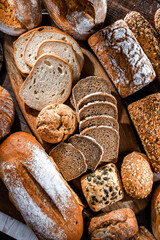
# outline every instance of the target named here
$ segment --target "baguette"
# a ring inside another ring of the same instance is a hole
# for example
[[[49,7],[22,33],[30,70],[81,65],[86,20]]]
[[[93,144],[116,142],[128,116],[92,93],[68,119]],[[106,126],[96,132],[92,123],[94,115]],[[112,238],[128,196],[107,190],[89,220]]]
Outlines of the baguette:
[[[82,237],[83,228],[82,207],[78,202],[75,194],[67,184],[57,170],[53,162],[45,152],[41,146],[34,137],[27,133],[21,132],[13,134],[2,143],[0,147],[0,176],[8,189],[13,203],[14,203],[21,213],[26,222],[40,240],[71,240],[75,239],[78,240]]]

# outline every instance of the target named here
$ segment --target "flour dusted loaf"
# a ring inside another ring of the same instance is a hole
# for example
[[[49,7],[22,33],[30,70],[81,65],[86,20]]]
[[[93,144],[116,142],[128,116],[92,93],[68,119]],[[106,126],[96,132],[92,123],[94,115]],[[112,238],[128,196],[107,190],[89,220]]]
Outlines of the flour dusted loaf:
[[[105,20],[107,11],[107,0],[91,0],[93,1],[83,0],[79,1],[73,0],[72,1],[66,0],[67,1],[59,0],[60,1],[52,0],[43,0],[43,2],[50,15],[59,28],[71,35],[75,38],[79,40],[85,40],[90,35],[100,28],[101,28]]]
[[[95,127],[97,126],[94,126],[87,128],[82,131],[81,134],[87,136],[94,138],[103,148],[104,154],[103,152],[102,161],[105,162],[117,162],[118,158],[119,142],[119,137],[118,130],[117,132],[114,128],[107,126],[101,126]]]
[[[76,54],[73,48],[71,43],[68,43],[63,41],[57,40],[52,41],[50,40],[42,42],[42,43],[39,47],[37,54],[37,58],[43,54],[48,53],[50,53],[56,55],[60,57],[71,64],[72,68],[73,78],[73,83],[76,84],[80,77],[80,66],[78,61],[77,58]]]
[[[0,87],[0,139],[1,139],[7,135],[8,134],[9,134],[11,127],[14,121],[15,112],[14,103],[12,98],[8,91],[1,86]]]
[[[154,235],[157,240],[160,238],[160,186],[159,184],[153,195],[151,202],[151,223],[152,231]]]
[[[72,144],[68,143],[61,143],[54,147],[49,154],[53,159],[57,165],[59,169],[59,170],[67,181],[73,180],[83,174],[87,169],[87,167],[83,153],[73,146]]]
[[[134,35],[123,20],[119,20],[114,23],[99,31],[93,35],[89,38],[88,42],[90,46],[97,56],[109,75],[116,87],[120,95],[124,98],[134,93],[142,88],[151,82],[155,79],[155,72],[151,63],[139,44]]]
[[[154,171],[156,172],[160,172],[160,113],[160,93],[155,93],[135,102],[134,102],[128,106],[128,110],[132,120],[138,133],[143,145],[147,155],[152,165]]]
[[[157,33],[150,23],[139,13],[134,11],[126,15],[125,19],[124,19],[130,29],[131,30],[141,46],[145,53],[148,57],[149,58],[156,73],[156,78],[157,76],[158,81],[160,81],[160,48],[159,37]]]
[[[124,195],[120,177],[118,171],[114,163],[110,163],[93,172],[86,175],[81,178],[81,184],[84,195],[87,201],[89,206],[92,210],[96,212],[104,208],[108,205],[118,201],[122,199]]]
[[[143,226],[141,226],[140,225],[139,230],[130,240],[155,240],[155,239],[151,233]]]
[[[59,143],[60,141],[64,141],[76,130],[77,124],[77,120],[75,112],[68,106],[64,104],[51,104],[42,109],[42,110],[38,115],[36,121],[36,126],[38,133],[43,140],[50,143]]]
[[[14,1],[6,0],[1,0],[0,5],[0,30],[5,33],[10,35],[17,36],[28,30],[33,28],[37,26],[41,23],[42,19],[41,4],[39,0],[35,0],[34,2],[31,0],[23,1],[25,0],[12,0]]]
[[[141,153],[137,152],[133,152],[129,154],[123,159],[123,160],[121,168],[121,172],[122,180],[124,188],[129,195],[134,198],[138,198],[139,199],[147,197],[151,192],[153,183],[153,175],[152,171],[150,167],[149,161],[145,155]]]
[[[45,240],[51,239],[52,240],[71,240],[75,239],[80,240],[83,232],[82,206],[81,206],[77,196],[64,180],[58,171],[56,166],[33,136],[23,132],[19,132],[11,135],[0,145],[0,176],[8,189],[14,204],[19,210],[27,224],[34,232],[39,240]]]
[[[86,164],[87,164],[87,168],[91,170],[95,170],[98,165],[100,162],[102,158],[103,153],[103,149],[94,139],[89,137],[76,134],[76,135],[71,136],[68,141],[70,143],[76,148],[82,152],[84,156]]]
[[[74,50],[75,50],[79,64],[80,64],[80,69],[82,70],[83,65],[84,61],[84,57],[81,49],[77,42],[69,35],[59,30],[45,30],[41,31],[38,31],[34,32],[27,44],[24,53],[24,57],[27,64],[31,67],[33,67],[36,61],[38,49],[42,42],[46,40],[60,40],[71,43]]]
[[[89,224],[89,232],[91,239],[92,240],[104,239],[111,240],[125,240],[129,239],[135,235],[138,231],[138,225],[135,214],[134,213],[131,209],[127,208],[123,208],[103,214],[92,218]]]
[[[50,54],[46,54],[41,56],[37,61],[34,67],[25,81],[22,85],[20,91],[20,96],[22,99],[28,106],[37,110],[41,110],[48,105],[54,103],[64,103],[68,98],[71,91],[72,83],[72,74],[71,65],[67,62],[60,58],[54,55]]]

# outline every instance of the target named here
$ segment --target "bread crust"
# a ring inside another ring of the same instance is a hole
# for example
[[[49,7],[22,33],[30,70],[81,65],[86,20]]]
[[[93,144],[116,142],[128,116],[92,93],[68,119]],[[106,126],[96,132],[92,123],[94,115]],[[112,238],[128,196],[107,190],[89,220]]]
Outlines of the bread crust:
[[[60,1],[52,0],[43,0],[43,2],[50,15],[53,20],[57,25],[60,28],[64,31],[73,36],[75,39],[80,40],[84,40],[86,39],[92,34],[100,28],[102,27],[106,17],[107,9],[107,1],[105,0],[92,0],[90,1],[86,0],[78,1],[74,0],[70,1],[66,0],[58,0]]]
[[[155,239],[151,233],[143,226],[140,226],[139,230],[136,235],[132,238],[129,240],[155,240]]]
[[[6,185],[16,206],[20,210],[23,217],[26,222],[32,229],[40,240],[46,240],[50,239],[57,240],[67,240],[80,239],[83,232],[83,227],[82,208],[75,197],[75,193],[68,187],[68,185],[57,170],[52,161],[40,145],[32,135],[22,132],[16,132],[9,137],[0,145],[0,176]]]
[[[152,231],[154,235],[157,240],[160,239],[160,184],[155,191],[152,198],[151,203],[151,223]]]

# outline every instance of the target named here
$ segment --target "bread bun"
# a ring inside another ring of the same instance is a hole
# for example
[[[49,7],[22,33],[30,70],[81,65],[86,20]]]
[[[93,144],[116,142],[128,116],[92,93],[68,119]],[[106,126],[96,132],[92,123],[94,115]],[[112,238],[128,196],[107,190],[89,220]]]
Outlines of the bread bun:
[[[152,198],[151,205],[151,223],[152,231],[156,239],[159,240],[160,238],[160,184],[155,191]]]
[[[60,1],[52,0],[43,0],[43,2],[50,15],[59,28],[71,35],[76,39],[79,40],[84,40],[86,39],[92,34],[100,28],[102,27],[106,17],[107,11],[107,0],[83,0],[79,1],[73,0],[72,1],[66,0],[67,1],[59,0]]]
[[[52,143],[58,143],[62,141],[64,141],[76,130],[77,124],[77,120],[75,112],[68,106],[64,104],[52,104],[42,109],[42,110],[39,114],[36,120],[36,124],[37,130],[42,139],[47,142]]]
[[[0,30],[3,32],[13,36],[17,36],[28,30],[33,28],[37,26],[41,23],[42,19],[41,6],[40,0],[35,0],[34,2],[31,0],[15,0],[11,1],[7,0],[2,0],[0,4]]]
[[[134,198],[138,198],[138,199],[147,197],[150,192],[151,192],[153,183],[153,174],[150,167],[147,157],[143,154],[138,152],[133,152],[129,154],[123,159],[123,162],[121,168],[121,173],[123,185],[128,195],[129,195]]]

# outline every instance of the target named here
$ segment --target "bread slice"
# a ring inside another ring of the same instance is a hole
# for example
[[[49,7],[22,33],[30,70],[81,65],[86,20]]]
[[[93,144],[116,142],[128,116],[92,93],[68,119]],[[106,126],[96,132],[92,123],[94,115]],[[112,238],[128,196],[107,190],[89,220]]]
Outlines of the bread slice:
[[[31,72],[22,85],[20,91],[20,95],[23,101],[29,106],[37,110],[42,110],[46,106],[52,103],[64,103],[70,95],[72,84],[72,74],[71,65],[67,62],[60,58],[51,54],[47,54],[41,56],[37,61],[34,67]]]
[[[117,162],[118,158],[119,140],[119,135],[117,131],[111,127],[105,126],[97,126],[99,127],[94,126],[89,128],[84,129],[81,133],[81,135],[85,135],[94,138],[103,148],[104,154],[103,152],[102,161],[105,162]]]
[[[75,136],[71,136],[68,141],[70,143],[76,148],[82,152],[85,158],[86,164],[87,164],[87,168],[91,170],[95,170],[99,163],[100,163],[102,156],[103,152],[103,148],[95,141],[95,139],[86,136],[78,135],[73,135]]]
[[[114,104],[107,102],[91,102],[93,103],[89,103],[79,110],[78,115],[78,120],[81,121],[90,116],[103,115],[107,115],[112,117],[116,119],[117,121],[118,117],[118,113],[117,108]]]
[[[39,47],[37,54],[37,58],[43,54],[45,54],[50,53],[56,55],[60,57],[71,64],[72,68],[73,78],[73,83],[77,83],[80,77],[80,66],[78,61],[77,58],[76,54],[73,48],[71,43],[63,42],[65,41],[55,40],[50,40],[42,42],[40,46]]]
[[[15,41],[14,41],[13,45],[14,49],[14,58],[17,66],[21,73],[25,75],[30,73],[31,67],[27,65],[24,59],[24,51],[27,43],[31,36],[32,36],[33,32],[37,31],[41,31],[45,29],[51,30],[55,30],[55,28],[50,26],[43,26],[31,30],[23,34]]]
[[[84,60],[83,54],[79,45],[78,44],[72,37],[65,33],[59,30],[45,30],[41,31],[38,31],[34,32],[34,33],[28,42],[25,49],[25,53],[24,54],[26,63],[30,66],[33,67],[36,61],[36,60],[38,49],[42,42],[46,40],[60,40],[71,43],[76,53],[78,61],[80,65],[81,70],[82,69]]]
[[[83,79],[82,79],[73,87],[72,92],[74,104],[76,109],[77,109],[78,102],[86,96],[93,93],[97,92],[108,93],[110,94],[111,93],[110,84],[108,81],[103,78],[95,76],[90,76]]]
[[[57,165],[59,169],[59,170],[67,181],[73,180],[81,175],[87,170],[87,166],[85,160],[84,155],[70,143],[60,143],[54,148],[53,148],[49,154],[53,159]]]
[[[79,130],[80,132],[87,128],[94,126],[108,126],[113,128],[118,131],[119,131],[119,125],[117,121],[113,117],[105,115],[102,115],[98,116],[93,116],[85,118],[83,121],[80,121],[79,126]]]

